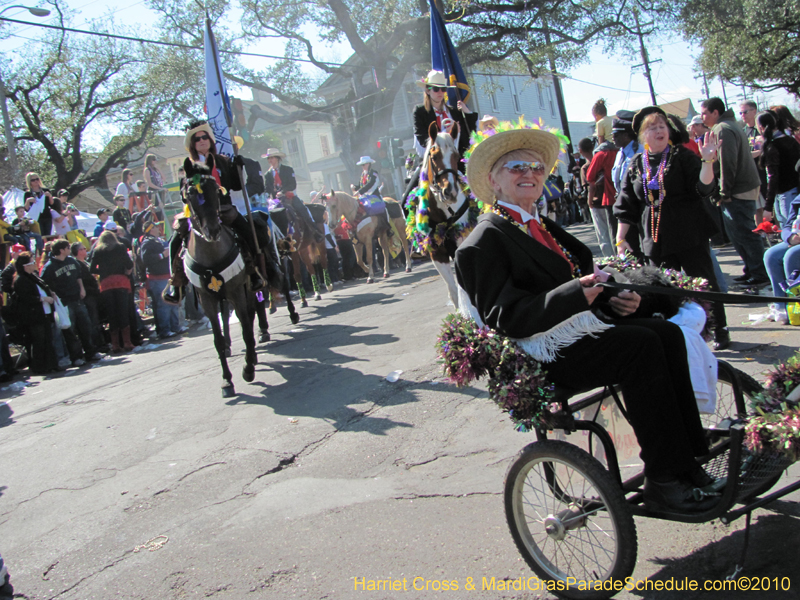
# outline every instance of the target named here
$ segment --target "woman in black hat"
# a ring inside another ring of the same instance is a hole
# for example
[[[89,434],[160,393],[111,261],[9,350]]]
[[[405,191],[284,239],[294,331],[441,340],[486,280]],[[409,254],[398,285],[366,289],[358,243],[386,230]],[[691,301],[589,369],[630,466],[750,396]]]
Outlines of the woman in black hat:
[[[680,135],[662,109],[652,106],[638,111],[633,121],[633,128],[644,147],[644,152],[635,156],[627,172],[614,207],[614,213],[619,222],[616,245],[620,253],[633,250],[625,239],[631,224],[638,224],[642,238],[642,250],[651,263],[661,267],[684,271],[689,276],[706,278],[712,291],[720,291],[710,252],[709,239],[717,230],[710,212],[710,207],[705,199],[714,189],[713,164],[716,160],[718,144],[712,133],[708,133],[700,146],[702,159],[681,144]],[[723,303],[714,303],[712,311],[714,319],[715,349],[721,350],[729,347],[730,341]]]

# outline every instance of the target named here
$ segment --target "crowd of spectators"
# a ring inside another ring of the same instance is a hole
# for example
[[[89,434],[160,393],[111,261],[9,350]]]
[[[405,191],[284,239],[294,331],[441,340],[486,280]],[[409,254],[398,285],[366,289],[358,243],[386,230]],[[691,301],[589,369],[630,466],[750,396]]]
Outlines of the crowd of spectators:
[[[15,207],[15,218],[9,222],[1,220],[3,251],[8,260],[0,276],[4,303],[0,328],[2,364],[0,381],[9,381],[18,373],[8,344],[13,344],[26,356],[32,374],[43,375],[100,360],[102,354],[127,352],[144,343],[147,337],[170,338],[187,330],[181,307],[166,304],[160,295],[169,277],[169,256],[164,234],[163,209],[153,203],[144,182],[133,182],[129,172],[123,179],[114,198],[115,210],[98,209],[96,225],[89,232],[78,227],[77,217],[80,213],[69,201],[69,193],[63,189],[54,197],[35,173],[28,173],[23,205]],[[144,319],[152,311],[155,333],[145,326]],[[59,302],[69,321],[68,327],[59,317]],[[152,159],[148,167],[158,173],[152,179],[163,182]],[[201,312],[192,316],[207,323]]]
[[[700,200],[691,200],[702,211],[675,232],[665,232],[664,239],[686,237],[686,227],[707,223],[709,215],[715,226],[705,228],[701,236],[713,249],[732,244],[743,261],[743,271],[732,283],[741,290],[754,291],[771,285],[773,295],[785,297],[795,271],[800,269],[800,226],[797,216],[800,205],[798,172],[800,168],[800,123],[786,106],[774,106],[760,110],[756,102],[747,99],[738,106],[738,116],[717,97],[701,102],[701,112],[686,123],[674,115],[663,115],[670,141],[667,153],[652,153],[646,143],[644,130],[634,130],[634,112],[622,110],[610,119],[603,101],[596,102],[591,111],[597,125],[594,137],[579,140],[571,179],[558,197],[548,202],[547,211],[562,226],[583,222],[592,223],[602,255],[608,256],[628,250],[641,259],[664,266],[664,261],[648,253],[642,244],[652,237],[651,226],[640,219],[633,219],[622,198],[626,182],[636,184],[646,167],[636,156],[645,155],[652,161],[663,157],[666,170],[684,168],[687,190],[698,189],[697,174],[701,163],[699,147],[709,132],[711,141],[719,144],[719,160],[713,164],[714,183],[700,189]],[[664,207],[659,207],[658,182],[650,181],[650,197],[643,200],[639,217],[665,215],[679,208],[674,195],[664,195]],[[716,309],[715,347],[722,350],[731,343],[721,306]],[[727,285],[712,248],[710,252],[712,273],[704,277],[718,283],[718,290],[727,291]],[[770,319],[782,323],[789,323],[785,305],[773,304],[770,308]],[[666,159],[670,155],[685,156],[679,146],[698,156],[692,161]],[[780,230],[779,239],[762,232]],[[655,173],[660,164],[654,161],[652,167]]]

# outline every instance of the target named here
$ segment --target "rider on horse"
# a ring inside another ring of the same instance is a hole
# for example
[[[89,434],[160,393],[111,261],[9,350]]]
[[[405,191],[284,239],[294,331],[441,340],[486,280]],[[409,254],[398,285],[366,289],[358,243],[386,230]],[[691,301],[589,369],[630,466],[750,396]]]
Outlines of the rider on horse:
[[[185,135],[185,146],[193,161],[203,163],[207,161],[209,155],[213,155],[215,165],[212,174],[220,189],[220,213],[224,221],[234,231],[251,277],[252,290],[257,291],[263,287],[262,277],[256,270],[253,259],[258,253],[248,221],[233,207],[229,191],[241,191],[242,187],[235,167],[228,158],[217,154],[215,135],[206,120],[190,123]],[[178,303],[182,297],[182,289],[188,282],[184,269],[181,250],[188,238],[189,226],[187,217],[178,217],[178,225],[170,242],[170,262],[172,269],[172,276],[169,287],[164,290],[164,299],[169,302]],[[271,244],[259,241],[261,247],[271,247]],[[235,163],[239,157],[234,158]]]
[[[316,242],[320,242],[324,239],[306,206],[295,193],[297,187],[295,175],[293,168],[287,165],[282,164],[282,160],[287,155],[275,148],[270,148],[263,157],[267,157],[270,167],[264,178],[265,190],[270,199],[285,198],[297,217],[303,220],[313,234]]]
[[[376,215],[382,213],[385,207],[385,204],[379,192],[381,185],[380,175],[371,167],[375,160],[368,156],[362,156],[357,164],[358,166],[362,166],[362,171],[359,188],[351,184],[351,188],[364,208],[368,216]]]

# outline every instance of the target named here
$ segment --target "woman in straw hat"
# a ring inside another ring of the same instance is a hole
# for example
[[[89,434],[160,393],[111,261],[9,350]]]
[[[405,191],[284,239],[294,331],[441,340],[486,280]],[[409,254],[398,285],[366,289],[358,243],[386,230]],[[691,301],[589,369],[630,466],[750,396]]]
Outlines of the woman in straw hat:
[[[632,127],[644,147],[644,152],[634,157],[623,181],[613,209],[618,222],[616,246],[621,253],[631,249],[626,239],[631,224],[637,224],[642,237],[642,250],[652,265],[683,271],[689,276],[706,278],[712,291],[720,291],[710,250],[709,240],[717,231],[710,208],[703,196],[713,192],[713,164],[717,156],[717,143],[709,132],[699,146],[702,159],[682,144],[682,134],[660,107],[652,106],[641,110],[634,116]],[[715,349],[722,350],[731,345],[723,303],[714,303],[712,311],[714,317]]]
[[[456,252],[455,267],[464,306],[476,320],[515,340],[546,368],[550,381],[570,388],[587,389],[620,383],[630,420],[639,441],[646,477],[644,496],[648,506],[688,512],[707,511],[717,499],[695,501],[692,488],[713,482],[693,458],[708,451],[690,378],[686,348],[680,327],[664,320],[634,318],[641,298],[633,292],[623,292],[607,301],[604,313],[592,311],[600,304],[601,287],[595,287],[591,250],[551,221],[537,215],[536,205],[548,174],[553,170],[564,137],[521,122],[515,129],[504,123],[491,135],[476,134],[477,142],[468,155],[467,179],[477,198],[492,205],[492,211],[479,216],[478,225]]]

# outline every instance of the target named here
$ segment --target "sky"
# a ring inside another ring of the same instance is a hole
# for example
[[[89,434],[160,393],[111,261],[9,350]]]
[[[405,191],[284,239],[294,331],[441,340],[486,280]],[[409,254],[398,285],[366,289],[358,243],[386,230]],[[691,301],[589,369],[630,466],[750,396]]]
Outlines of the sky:
[[[597,50],[590,52],[588,62],[566,73],[569,78],[562,81],[567,113],[570,121],[591,121],[591,105],[599,98],[605,98],[611,115],[619,109],[637,109],[651,104],[647,83],[642,69],[632,70],[631,63],[641,63],[640,57],[608,56]],[[653,42],[647,47],[651,60],[661,60],[652,64],[653,83],[659,103],[691,98],[697,110],[702,99],[702,79],[697,79],[693,67],[698,50],[681,39],[663,39],[660,46]],[[90,20],[112,13],[116,22],[142,28],[142,36],[147,38],[146,29],[156,23],[156,15],[149,11],[144,0],[133,2],[101,0],[67,0],[67,4],[75,11],[72,27],[85,28]],[[5,29],[10,37],[0,41],[0,50],[4,53],[19,51],[44,31],[33,27],[12,24]],[[779,91],[767,94],[756,93],[755,98],[761,106],[784,104],[794,108],[798,101],[784,92]],[[726,83],[725,90],[730,105],[736,105],[743,97],[743,90]],[[329,60],[341,60],[346,58],[349,47],[343,45],[327,49]],[[246,51],[273,54],[280,54],[267,42],[246,47]],[[10,9],[3,16],[30,21],[39,20],[23,10]],[[708,81],[711,95],[723,97],[723,87],[719,80]],[[245,57],[247,66],[262,67],[258,59]],[[755,96],[749,88],[746,92],[748,99]],[[40,21],[51,22],[51,16]],[[2,4],[18,4],[9,0]]]

